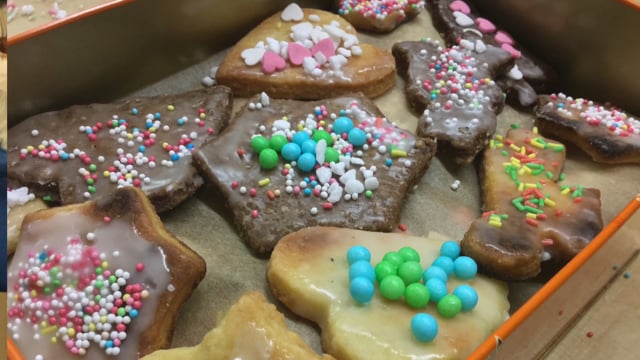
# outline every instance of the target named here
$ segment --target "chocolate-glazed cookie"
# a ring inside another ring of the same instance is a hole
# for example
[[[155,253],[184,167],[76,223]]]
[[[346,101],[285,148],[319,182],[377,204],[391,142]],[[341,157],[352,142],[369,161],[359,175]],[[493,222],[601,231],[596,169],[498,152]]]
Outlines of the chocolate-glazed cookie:
[[[514,66],[508,71],[497,76],[497,81],[511,99],[523,106],[535,105],[537,93],[548,91],[556,76],[551,68],[520,47],[509,34],[499,29],[489,20],[480,16],[470,3],[460,0],[427,0],[427,7],[435,27],[449,45],[457,44],[477,52],[484,52],[487,48],[494,47],[499,48],[509,53],[515,60]]]
[[[69,204],[82,202],[112,191],[118,187],[133,186],[141,188],[150,199],[158,212],[171,209],[193,194],[203,182],[191,162],[191,152],[210,138],[217,135],[228,123],[232,106],[232,95],[228,88],[222,86],[175,95],[125,99],[109,104],[78,105],[63,110],[45,113],[28,118],[9,130],[9,150],[8,177],[12,187],[27,186],[35,194],[56,203]]]
[[[428,40],[422,41],[411,41],[396,43],[392,49],[400,73],[405,80],[405,90],[408,101],[413,110],[421,114],[417,130],[417,135],[438,137],[440,154],[451,154],[458,163],[470,163],[485,146],[496,128],[496,114],[500,112],[504,105],[504,97],[501,89],[493,80],[493,74],[504,71],[512,66],[513,60],[506,52],[496,48],[489,48],[484,52],[479,54],[458,46],[443,48],[438,41]]]
[[[425,8],[425,1],[423,0],[361,0],[334,0],[335,6],[339,15],[346,19],[350,23],[359,31],[366,31],[378,33],[389,33],[405,22],[409,21],[418,15]]]
[[[537,130],[511,129],[506,136],[496,135],[483,154],[482,164],[479,168],[484,212],[481,218],[474,220],[461,243],[462,252],[476,260],[483,271],[501,279],[521,280],[535,277],[540,271],[542,262],[551,260],[561,264],[566,263],[581,250],[599,233],[603,226],[601,213],[600,190],[577,185],[565,185],[561,183],[562,177],[561,173],[566,155],[565,146],[538,135]]]
[[[274,100],[263,94],[253,98],[215,142],[210,142],[194,153],[195,163],[205,178],[217,188],[226,199],[238,231],[250,249],[259,256],[268,256],[281,237],[294,231],[311,226],[332,226],[388,232],[396,228],[403,202],[409,191],[426,172],[436,148],[435,139],[418,137],[393,125],[371,101],[361,95],[357,95],[314,101]]]

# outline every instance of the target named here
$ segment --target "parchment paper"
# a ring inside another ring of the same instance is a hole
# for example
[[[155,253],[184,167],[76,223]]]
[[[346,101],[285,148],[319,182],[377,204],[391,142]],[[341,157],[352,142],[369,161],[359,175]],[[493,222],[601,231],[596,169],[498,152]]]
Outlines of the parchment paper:
[[[268,260],[255,258],[240,240],[232,224],[223,202],[210,188],[204,187],[195,196],[162,217],[167,227],[204,257],[207,262],[207,275],[181,312],[174,337],[173,346],[187,346],[197,344],[206,333],[216,325],[218,318],[247,290],[263,291],[287,317],[289,326],[302,335],[315,350],[321,351],[319,332],[314,325],[290,313],[271,296],[266,281],[266,267]],[[475,168],[471,165],[457,167],[445,159],[435,158],[427,173],[406,202],[401,219],[412,234],[425,236],[433,230],[457,240],[461,239],[472,220],[480,215],[480,196]],[[608,223],[625,204],[640,192],[640,165],[608,166],[594,163],[576,148],[569,146],[565,172],[567,176],[565,183],[600,188],[602,195],[603,219]],[[225,51],[213,55],[209,60],[175,74],[135,93],[137,95],[150,95],[181,92],[201,87],[200,80],[224,57]],[[394,42],[404,40],[418,40],[425,37],[440,38],[432,26],[428,13],[424,12],[411,22],[403,25],[390,34],[380,36],[360,35],[360,40],[390,49]],[[416,129],[417,117],[408,110],[403,91],[404,82],[398,76],[396,88],[375,101],[389,119],[412,131]],[[537,290],[544,281],[543,277],[537,280],[509,284],[512,311],[516,309]],[[511,123],[531,124],[533,116],[507,106],[499,116],[498,133],[503,134]],[[462,183],[456,192],[449,188],[455,179]],[[634,227],[640,234],[640,224],[628,222],[627,227]],[[246,101],[237,98],[234,106],[236,110]]]

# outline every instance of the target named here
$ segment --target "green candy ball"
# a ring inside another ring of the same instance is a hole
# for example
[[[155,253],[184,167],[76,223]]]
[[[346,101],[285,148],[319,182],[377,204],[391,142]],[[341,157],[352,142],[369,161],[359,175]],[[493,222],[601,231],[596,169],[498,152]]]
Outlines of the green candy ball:
[[[397,275],[397,266],[389,261],[383,260],[375,266],[375,272],[376,278],[379,284],[385,277],[386,277],[390,275]]]
[[[265,149],[269,148],[269,140],[268,140],[263,136],[259,135],[254,137],[251,140],[251,147],[254,152],[258,154],[259,154]]]
[[[452,294],[448,294],[441,298],[437,305],[438,312],[442,317],[447,318],[452,318],[456,316],[462,309],[462,305],[461,300],[457,296]]]
[[[259,155],[259,163],[262,169],[269,170],[275,168],[278,164],[278,155],[275,150],[268,148],[261,151]]]
[[[331,147],[328,147],[325,151],[325,162],[329,163],[333,162],[337,163],[339,160],[339,152],[335,149]]]
[[[388,252],[383,256],[383,260],[388,261],[397,266],[400,266],[404,261],[404,260],[400,254],[392,251],[393,252]]]
[[[404,295],[405,287],[403,280],[399,276],[395,275],[387,275],[380,283],[380,290],[383,297],[390,300],[398,300]]]
[[[288,142],[287,138],[283,135],[273,135],[269,141],[269,146],[274,150],[280,154],[281,150]]]
[[[417,283],[413,283],[406,287],[404,295],[406,302],[410,307],[418,309],[423,308],[428,304],[430,297],[429,291],[423,284]]]
[[[422,278],[423,269],[420,263],[416,261],[407,261],[403,263],[398,267],[398,276],[404,281],[405,285],[407,285],[419,282]]]
[[[414,249],[411,247],[407,246],[398,250],[398,253],[402,256],[405,261],[413,261],[420,262],[420,256],[418,252]]]
[[[326,140],[327,147],[329,147],[333,145],[333,140],[331,134],[324,130],[315,130],[312,136],[312,139],[317,142],[318,142],[322,139]]]

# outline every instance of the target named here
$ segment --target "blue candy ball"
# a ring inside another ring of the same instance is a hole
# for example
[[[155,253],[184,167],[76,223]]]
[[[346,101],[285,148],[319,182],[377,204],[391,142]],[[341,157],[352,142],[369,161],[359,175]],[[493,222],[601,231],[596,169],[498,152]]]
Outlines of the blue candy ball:
[[[436,319],[432,315],[424,313],[418,313],[412,318],[411,323],[411,329],[413,334],[416,339],[422,342],[429,342],[433,340],[437,335],[438,331],[438,325]]]
[[[464,284],[459,286],[454,289],[453,294],[457,296],[461,301],[462,307],[462,311],[465,312],[472,310],[476,306],[478,302],[478,295],[474,288],[469,285]]]
[[[344,133],[349,133],[349,131],[353,129],[354,125],[352,120],[349,117],[343,116],[337,118],[334,122],[333,127],[333,131],[338,134],[342,135]]]
[[[436,303],[440,301],[440,299],[447,295],[447,290],[446,283],[441,280],[437,278],[432,278],[427,281],[425,285],[429,291],[430,295],[430,301]]]
[[[432,262],[432,266],[437,266],[443,269],[447,275],[451,275],[454,269],[454,262],[450,257],[444,256],[439,256]]]
[[[349,265],[350,265],[359,260],[364,260],[368,262],[370,261],[371,257],[370,251],[365,247],[363,246],[357,245],[350,248],[347,253],[347,258]]]
[[[365,144],[366,140],[366,133],[362,130],[358,128],[352,128],[348,133],[348,142],[355,146],[361,146]]]
[[[466,256],[459,256],[454,262],[454,270],[453,270],[455,274],[458,278],[467,280],[472,279],[476,276],[477,272],[477,265],[475,261],[471,258]]]
[[[447,241],[442,244],[440,251],[440,255],[442,256],[446,256],[454,260],[460,255],[460,246],[457,242],[453,241]]]
[[[308,172],[313,170],[315,166],[316,162],[316,159],[314,154],[308,153],[304,153],[299,156],[299,157],[297,161],[297,165],[300,170],[304,172]]]
[[[302,146],[302,145],[305,141],[310,139],[310,135],[307,132],[303,131],[297,131],[292,137],[292,142],[296,143],[297,145]]]
[[[301,149],[299,145],[293,142],[284,145],[281,150],[281,154],[284,159],[288,161],[293,161],[297,160],[301,153]]]
[[[349,271],[349,279],[352,280],[358,277],[364,277],[368,279],[373,282],[376,280],[375,270],[372,265],[367,261],[363,260],[359,260],[351,264]]]
[[[351,281],[350,288],[350,293],[352,297],[356,302],[361,303],[366,303],[370,302],[374,294],[375,288],[373,283],[368,279],[364,277],[356,277]]]
[[[430,267],[426,269],[423,273],[423,279],[425,283],[430,279],[433,278],[439,279],[445,283],[448,281],[448,277],[445,271],[441,268],[437,266],[430,266]]]
[[[300,145],[302,153],[308,153],[315,154],[316,143],[317,142],[311,139],[307,139],[309,140],[306,140]]]

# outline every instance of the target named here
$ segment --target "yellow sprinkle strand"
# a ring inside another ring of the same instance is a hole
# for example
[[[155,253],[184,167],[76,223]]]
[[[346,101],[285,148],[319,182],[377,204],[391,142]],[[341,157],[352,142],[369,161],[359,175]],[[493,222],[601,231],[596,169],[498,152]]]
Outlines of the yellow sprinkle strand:
[[[495,138],[496,140],[501,141],[503,140],[503,136],[501,135],[496,135]]]
[[[536,219],[537,217],[538,216],[534,213],[528,213],[527,212],[526,217],[532,219]]]
[[[54,325],[50,326],[47,327],[43,328],[42,328],[41,332],[44,336],[45,335],[49,333],[54,332],[57,330],[57,327]]]
[[[394,157],[405,157],[407,156],[407,152],[403,150],[397,149],[393,149],[391,152],[391,156]]]
[[[572,190],[568,187],[564,189],[561,192],[562,195],[566,195]]]
[[[519,152],[520,151],[520,147],[516,146],[518,145],[513,144],[512,143],[509,147],[516,152]]]
[[[270,184],[270,178],[265,178],[261,180],[258,183],[258,185],[262,187],[267,185]]]
[[[493,227],[496,228],[500,228],[502,227],[502,223],[498,221],[489,221],[488,224]]]
[[[551,207],[555,207],[556,205],[555,201],[552,200],[547,198],[547,199],[544,200],[544,204],[547,206]]]

